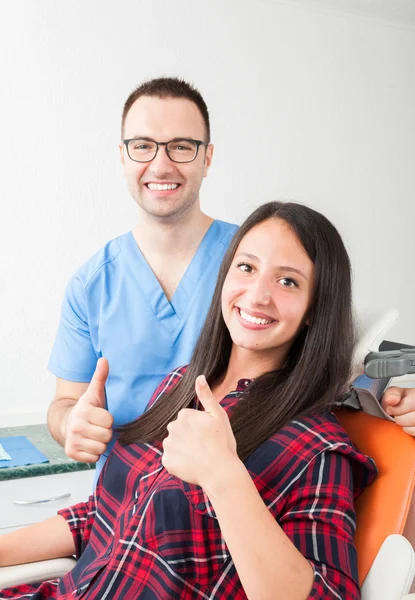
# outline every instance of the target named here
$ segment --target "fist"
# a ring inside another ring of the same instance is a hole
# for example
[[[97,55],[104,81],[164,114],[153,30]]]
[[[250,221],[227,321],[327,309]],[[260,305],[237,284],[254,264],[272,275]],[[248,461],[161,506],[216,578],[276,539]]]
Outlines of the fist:
[[[406,433],[415,437],[415,388],[401,388],[392,386],[386,390],[382,398],[382,407],[388,414],[394,418],[396,423],[401,426]]]
[[[218,465],[222,472],[224,467],[231,466],[235,461],[239,461],[236,450],[236,443],[227,413],[218,402],[211,391],[204,377],[200,376],[196,381],[196,393],[205,411],[190,409],[183,409],[179,411],[177,419],[167,426],[168,435],[163,442],[163,451],[162,464],[169,473],[187,482],[201,486],[205,491],[219,474]]]
[[[101,357],[97,363],[95,371],[87,390],[79,399],[69,414],[66,427],[65,451],[68,456],[78,461],[87,463],[96,462],[105,451],[112,436],[113,417],[106,409],[105,385],[109,371],[108,361]]]

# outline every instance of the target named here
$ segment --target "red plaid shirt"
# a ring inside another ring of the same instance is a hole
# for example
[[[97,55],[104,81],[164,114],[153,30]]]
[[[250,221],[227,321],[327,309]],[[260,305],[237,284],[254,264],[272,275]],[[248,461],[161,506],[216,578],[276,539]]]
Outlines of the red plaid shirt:
[[[35,587],[25,585],[0,591],[0,599],[30,597],[34,600],[49,598],[70,599],[86,597],[91,600],[120,599],[160,600],[175,599],[246,599],[245,594],[209,500],[200,487],[186,483],[168,473],[161,464],[162,445],[136,444],[121,446],[117,441],[104,467],[94,495],[86,502],[61,511],[73,534],[78,561],[74,569],[59,581],[47,582]],[[373,461],[355,448],[333,413],[298,419],[291,422],[259,447],[245,462],[258,490],[271,513],[298,549],[313,565],[315,578],[309,599],[354,600],[360,598],[354,541],[355,519],[353,501],[374,478],[376,471]],[[151,404],[179,381],[185,369],[181,368],[167,376],[153,395]],[[249,380],[241,380],[236,390],[224,398],[221,403],[228,411],[233,407]]]

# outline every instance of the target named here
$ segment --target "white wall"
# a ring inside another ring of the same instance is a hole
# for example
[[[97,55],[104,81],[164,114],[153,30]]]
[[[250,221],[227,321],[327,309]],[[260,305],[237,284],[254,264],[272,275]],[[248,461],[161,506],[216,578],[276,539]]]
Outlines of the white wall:
[[[201,193],[205,210],[216,217],[240,222],[257,204],[273,199],[293,199],[307,203],[328,215],[339,227],[349,247],[355,268],[356,298],[359,303],[395,305],[402,316],[389,337],[415,345],[414,299],[415,295],[415,185],[415,32],[344,17],[320,14],[259,0],[182,0],[54,1],[14,0],[0,3],[0,343],[0,425],[6,423],[4,414],[45,412],[54,390],[54,379],[45,369],[57,325],[62,294],[69,275],[103,243],[135,225],[136,211],[123,182],[117,151],[120,112],[126,96],[142,79],[165,74],[183,76],[198,85],[210,108],[216,159]]]

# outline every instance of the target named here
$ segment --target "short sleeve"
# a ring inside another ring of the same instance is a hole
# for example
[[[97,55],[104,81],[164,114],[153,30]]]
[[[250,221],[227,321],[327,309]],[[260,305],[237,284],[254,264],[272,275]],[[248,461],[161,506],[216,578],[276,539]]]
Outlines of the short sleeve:
[[[162,395],[174,388],[179,382],[183,376],[186,371],[187,366],[182,366],[170,372],[161,382],[153,393],[146,407],[144,413],[148,410],[160,399]]]
[[[78,276],[74,276],[70,281],[66,289],[61,310],[60,320],[56,337],[47,368],[56,376],[69,381],[82,382],[89,382],[93,375],[98,357],[94,349],[91,339],[86,298],[83,284]]]
[[[356,519],[353,502],[353,476],[351,462],[347,456],[335,451],[326,451],[317,455],[302,473],[290,490],[282,517],[277,521],[284,531],[304,557],[310,562],[314,571],[314,580],[309,599],[337,600],[342,597],[351,600],[358,600],[360,596],[357,567],[357,555],[353,540],[356,524]]]
[[[94,522],[96,511],[96,495],[92,495],[87,502],[74,505],[71,507],[60,510],[58,514],[66,520],[72,534],[75,546],[76,559],[79,559],[88,543],[91,532]]]

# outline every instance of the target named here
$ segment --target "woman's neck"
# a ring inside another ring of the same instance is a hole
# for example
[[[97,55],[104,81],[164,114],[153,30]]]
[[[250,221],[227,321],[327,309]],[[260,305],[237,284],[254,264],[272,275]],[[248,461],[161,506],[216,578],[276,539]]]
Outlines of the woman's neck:
[[[227,369],[223,377],[212,385],[212,390],[215,396],[219,401],[231,392],[236,390],[238,382],[242,379],[254,379],[267,372],[276,370],[282,366],[286,357],[280,356],[276,357],[274,352],[271,356],[257,352],[248,351],[233,345]]]

